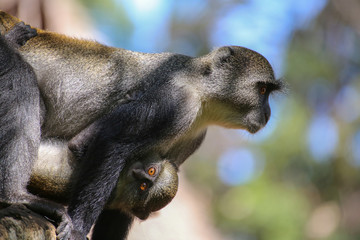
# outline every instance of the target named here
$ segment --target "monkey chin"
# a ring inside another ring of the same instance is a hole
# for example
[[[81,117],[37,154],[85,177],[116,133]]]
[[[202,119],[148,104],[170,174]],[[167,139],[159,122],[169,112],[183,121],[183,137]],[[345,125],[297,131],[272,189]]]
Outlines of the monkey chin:
[[[249,132],[251,134],[255,134],[265,127],[266,124],[261,124],[256,123],[252,124],[249,124],[246,128],[245,130]]]
[[[150,212],[144,211],[140,209],[132,209],[132,211],[131,211],[135,216],[141,220],[145,220],[150,216]]]

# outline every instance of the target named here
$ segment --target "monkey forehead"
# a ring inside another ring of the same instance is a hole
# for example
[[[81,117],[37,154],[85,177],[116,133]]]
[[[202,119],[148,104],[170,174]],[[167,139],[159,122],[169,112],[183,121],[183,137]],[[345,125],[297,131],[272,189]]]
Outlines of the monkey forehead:
[[[217,55],[220,55],[221,59],[225,60],[225,64],[220,64],[220,70],[217,76],[223,80],[224,87],[231,85],[236,89],[238,87],[242,87],[247,86],[243,84],[251,84],[258,82],[271,83],[275,83],[275,75],[272,67],[268,60],[264,56],[257,52],[253,50],[244,47],[238,46],[226,46],[217,49],[211,52],[207,57],[214,58],[217,62]],[[222,83],[218,82],[220,85]]]
[[[247,59],[250,61],[255,62],[259,65],[263,65],[271,68],[271,66],[267,59],[261,54],[256,51],[250,49],[245,47],[237,46],[228,46],[235,52],[235,56],[237,55]]]
[[[246,71],[248,73],[264,80],[265,81],[275,81],[275,75],[272,67],[268,60],[265,57],[258,53],[252,50],[248,49],[245,48],[246,49],[242,50],[243,53],[243,57],[247,63],[246,65],[245,63]]]
[[[146,170],[148,168],[152,166],[155,166],[159,168],[160,169],[162,169],[165,163],[169,162],[167,159],[159,157],[161,156],[157,154],[153,154],[151,155],[143,156],[139,156],[134,159],[127,164],[125,165],[124,170],[134,169],[134,168]],[[122,171],[125,172],[127,171]]]

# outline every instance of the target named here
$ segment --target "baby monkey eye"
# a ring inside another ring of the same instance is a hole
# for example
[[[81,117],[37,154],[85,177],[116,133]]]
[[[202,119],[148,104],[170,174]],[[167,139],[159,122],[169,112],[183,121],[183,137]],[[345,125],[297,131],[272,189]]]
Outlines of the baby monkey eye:
[[[156,173],[156,169],[154,167],[150,167],[148,170],[148,174],[151,176],[152,176]]]
[[[263,95],[265,94],[267,90],[266,86],[262,86],[260,89],[260,94]]]
[[[146,182],[142,182],[144,183],[141,183],[140,188],[143,192],[144,191],[148,188],[148,186]]]

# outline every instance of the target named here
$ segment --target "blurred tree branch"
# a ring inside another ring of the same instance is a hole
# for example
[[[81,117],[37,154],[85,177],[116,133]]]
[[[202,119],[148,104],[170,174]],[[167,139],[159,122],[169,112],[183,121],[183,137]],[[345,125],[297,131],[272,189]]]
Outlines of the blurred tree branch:
[[[356,31],[359,36],[360,34],[360,2],[356,0],[332,0],[331,3],[334,7],[334,8],[340,16],[344,22],[345,22],[352,27]]]
[[[92,26],[92,22],[85,9],[77,1],[67,0],[0,0],[0,9],[13,15],[16,16],[25,22],[35,27],[65,34],[73,36],[89,38],[93,38],[94,34],[94,30]]]

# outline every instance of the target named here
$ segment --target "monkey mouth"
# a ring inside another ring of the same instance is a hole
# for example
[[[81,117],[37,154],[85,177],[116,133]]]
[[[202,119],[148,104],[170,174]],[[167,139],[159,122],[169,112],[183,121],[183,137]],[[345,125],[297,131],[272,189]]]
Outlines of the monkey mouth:
[[[263,124],[255,123],[251,123],[253,124],[248,124],[247,128],[246,129],[249,133],[254,134],[261,130],[265,125]]]
[[[142,209],[132,209],[132,213],[138,218],[142,220],[146,220],[149,216],[150,214],[149,212]]]

